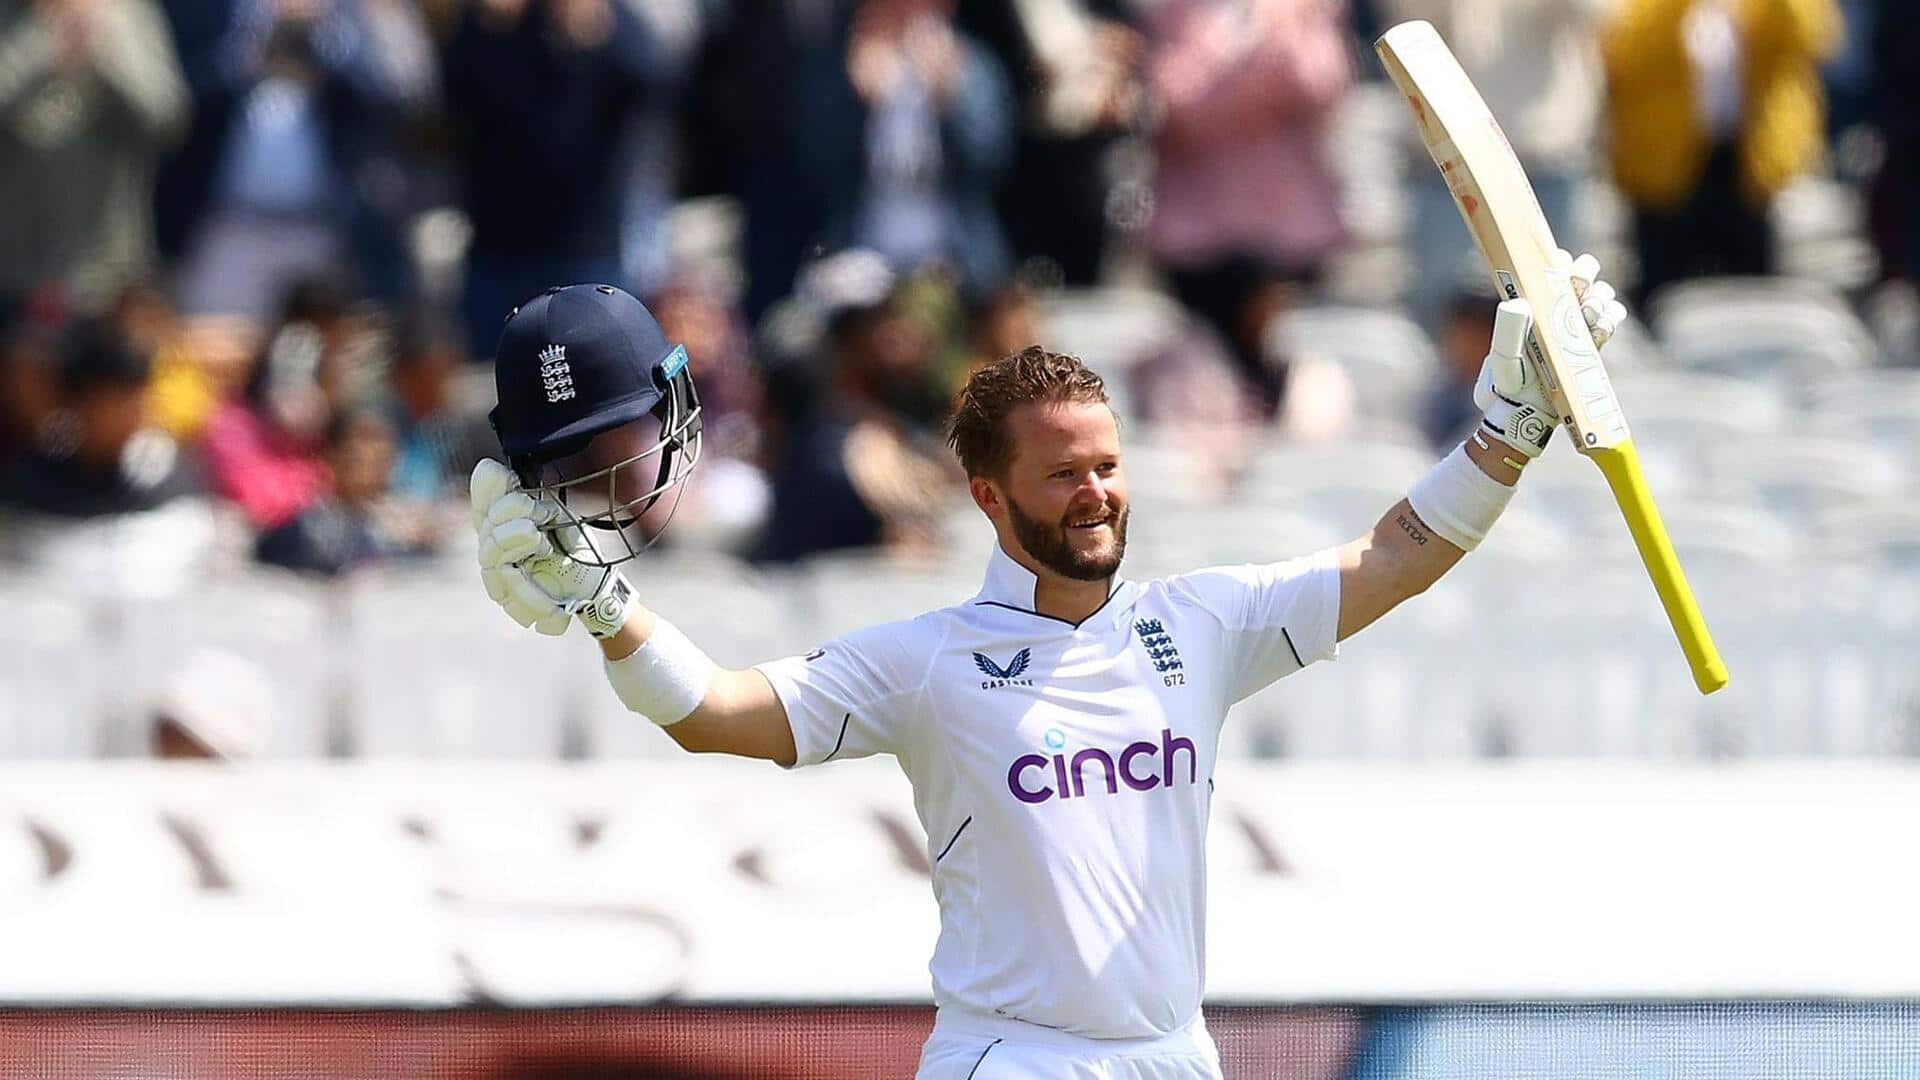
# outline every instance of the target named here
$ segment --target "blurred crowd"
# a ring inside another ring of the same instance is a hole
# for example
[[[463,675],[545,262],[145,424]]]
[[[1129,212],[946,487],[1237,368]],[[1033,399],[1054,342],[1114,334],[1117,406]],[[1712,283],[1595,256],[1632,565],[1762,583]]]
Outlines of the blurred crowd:
[[[441,553],[458,533],[465,473],[492,445],[489,356],[505,314],[549,285],[615,282],[641,295],[694,359],[710,444],[670,537],[774,563],[847,547],[929,548],[960,478],[939,444],[946,403],[971,366],[1044,338],[1047,297],[1123,281],[1161,291],[1185,312],[1178,340],[1134,369],[1137,419],[1323,434],[1327,387],[1272,346],[1273,322],[1316,296],[1355,238],[1337,162],[1343,101],[1376,75],[1371,37],[1406,17],[1433,20],[1494,105],[1567,247],[1581,247],[1579,192],[1600,182],[1623,200],[1631,256],[1610,273],[1638,300],[1688,277],[1776,273],[1770,204],[1797,177],[1835,175],[1861,191],[1880,285],[1920,277],[1920,24],[1896,0],[4,0],[0,24],[0,554],[17,566],[162,591],[220,565],[263,563],[322,576]],[[1471,420],[1470,381],[1486,346],[1489,299],[1445,187],[1409,136],[1403,149],[1405,282],[1381,288],[1427,327],[1445,360],[1419,424],[1439,446]],[[718,257],[691,257],[675,239],[692,206],[727,224]]]

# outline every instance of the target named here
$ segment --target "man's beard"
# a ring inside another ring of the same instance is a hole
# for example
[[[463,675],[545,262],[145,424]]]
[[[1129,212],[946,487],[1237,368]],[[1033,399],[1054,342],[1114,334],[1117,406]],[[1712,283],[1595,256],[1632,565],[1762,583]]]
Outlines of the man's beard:
[[[1105,554],[1084,553],[1076,551],[1069,545],[1065,523],[1045,523],[1024,513],[1010,496],[1007,500],[1009,519],[1017,542],[1036,562],[1067,578],[1080,581],[1097,581],[1113,577],[1124,556],[1129,509],[1123,505],[1107,522],[1115,539],[1110,552]]]

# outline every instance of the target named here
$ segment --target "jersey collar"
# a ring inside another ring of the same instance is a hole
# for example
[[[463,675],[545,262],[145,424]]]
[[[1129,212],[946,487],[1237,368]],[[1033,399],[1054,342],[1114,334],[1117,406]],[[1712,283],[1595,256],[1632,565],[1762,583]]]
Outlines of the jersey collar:
[[[1073,628],[1117,626],[1123,623],[1136,587],[1116,573],[1111,582],[1107,602],[1079,625],[1053,616],[1044,615],[1034,610],[1037,579],[1033,573],[1018,563],[996,542],[992,547],[982,588],[973,600],[974,604],[1010,610]]]

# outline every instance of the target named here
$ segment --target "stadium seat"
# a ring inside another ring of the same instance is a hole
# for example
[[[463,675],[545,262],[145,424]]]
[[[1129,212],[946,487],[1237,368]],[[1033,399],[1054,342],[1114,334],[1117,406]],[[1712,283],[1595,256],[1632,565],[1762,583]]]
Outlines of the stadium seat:
[[[1920,572],[1920,507],[1903,498],[1866,505],[1832,508],[1821,513],[1813,523],[1814,538],[1810,548],[1822,561],[1837,564],[1867,564],[1888,569]]]
[[[1276,320],[1267,330],[1266,343],[1270,352],[1283,357],[1319,357],[1340,365],[1361,394],[1361,413],[1380,412],[1411,416],[1418,399],[1442,369],[1433,343],[1414,321],[1397,311],[1341,305],[1318,305],[1295,308]]]
[[[556,757],[566,748],[566,726],[574,712],[579,658],[594,652],[590,640],[575,626],[564,637],[547,637],[513,624],[465,574],[456,579],[396,574],[360,579],[347,586],[350,617],[343,655],[352,753],[371,756]]]
[[[1810,386],[1812,414],[1806,421],[1808,432],[1832,437],[1865,439],[1896,460],[1920,464],[1920,371],[1872,370]],[[1920,471],[1913,478],[1920,481]]]
[[[1784,431],[1789,425],[1790,409],[1786,394],[1774,383],[1724,375],[1683,371],[1640,372],[1614,382],[1636,442],[1667,447],[1695,448],[1714,441]]]
[[[727,557],[677,552],[655,556],[650,554],[628,565],[626,573],[647,606],[673,622],[721,664],[739,666],[812,647],[811,627],[796,624],[794,614],[799,598],[792,594],[786,575],[777,572],[763,573],[747,563]]]
[[[816,557],[797,566],[786,588],[797,617],[808,630],[804,648],[869,625],[912,618],[922,613],[965,601],[978,592],[988,551],[927,562],[911,561],[873,554]]]
[[[1675,500],[1661,505],[1661,515],[1674,547],[1684,562],[1695,556],[1735,564],[1781,565],[1800,553],[1797,534],[1785,528],[1777,516],[1750,502],[1736,501]]]
[[[1621,324],[1604,348],[1604,358],[1607,369],[1612,374],[1634,377],[1644,373],[1660,372],[1671,368],[1672,362],[1665,350],[1646,324],[1640,318],[1630,318]]]
[[[1134,578],[1181,572],[1207,566],[1271,562],[1306,554],[1351,538],[1327,520],[1295,508],[1249,504],[1230,504],[1184,510],[1177,514],[1136,514],[1130,524],[1126,573]]]
[[[1225,493],[1226,477],[1190,443],[1175,438],[1161,437],[1154,433],[1143,433],[1123,439],[1122,460],[1131,501],[1140,506],[1184,507],[1216,501]]]
[[[1366,486],[1385,491],[1397,489],[1401,495],[1433,466],[1439,455],[1430,449],[1396,440],[1343,440],[1328,442],[1300,443],[1275,440],[1253,452],[1237,486],[1236,496],[1239,500],[1285,502],[1310,492],[1345,486]],[[1378,508],[1383,512],[1392,500]]]
[[[135,599],[124,606],[125,652],[122,669],[130,697],[125,717],[130,726],[119,734],[121,751],[146,752],[154,711],[169,708],[258,711],[258,754],[269,757],[315,757],[327,754],[340,695],[336,597],[324,585],[284,572],[258,570],[214,581],[170,598]]]
[[[1769,377],[1792,381],[1819,379],[1871,366],[1877,351],[1869,331],[1843,300],[1829,290],[1809,282],[1771,277],[1705,279],[1674,284],[1653,299],[1652,321],[1663,344],[1677,366],[1685,370],[1751,378]]]
[[[1583,553],[1602,549],[1617,554],[1623,544],[1631,544],[1619,508],[1604,477],[1586,458],[1567,447],[1549,447],[1549,452],[1528,465],[1508,512],[1524,511],[1541,519],[1571,541],[1577,541]],[[1489,539],[1506,531],[1505,518]],[[1656,499],[1666,493],[1656,490]]]
[[[1808,435],[1792,437],[1756,437],[1721,442],[1705,449],[1708,490],[1734,497],[1748,492],[1770,510],[1806,524],[1817,513],[1844,506],[1866,504],[1895,497],[1909,480],[1898,462],[1859,440]]]
[[[1896,752],[1914,683],[1912,577],[1891,578],[1839,564],[1808,565],[1791,574],[1754,575],[1750,568],[1705,558],[1689,561],[1690,578],[1733,679],[1722,692],[1702,699],[1688,687],[1662,701],[1661,718],[1691,729],[1672,731],[1692,757],[1846,755]],[[1889,593],[1905,593],[1906,612],[1883,599]]]
[[[1145,353],[1164,344],[1178,333],[1186,317],[1176,300],[1157,290],[1122,285],[1057,291],[1043,296],[1040,303],[1049,347],[1079,357],[1104,375],[1129,368]]]
[[[58,594],[36,579],[0,578],[0,606],[8,615],[0,624],[0,758],[66,758],[91,756],[101,751],[102,719],[111,702],[107,698],[112,680],[100,678],[102,646],[91,625],[89,606]]]

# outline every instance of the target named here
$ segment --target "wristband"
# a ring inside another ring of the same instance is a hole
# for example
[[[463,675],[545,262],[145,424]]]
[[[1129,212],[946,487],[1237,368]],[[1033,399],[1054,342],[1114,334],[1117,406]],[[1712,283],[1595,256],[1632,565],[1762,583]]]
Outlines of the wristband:
[[[608,681],[623,704],[630,710],[665,728],[682,720],[699,706],[712,682],[715,666],[710,658],[665,619],[656,617],[655,627],[645,643],[626,658],[603,661]]]
[[[1478,546],[1511,499],[1515,489],[1493,479],[1468,457],[1462,445],[1440,461],[1408,492],[1407,501],[1419,518],[1436,534],[1464,551],[1470,551]]]

